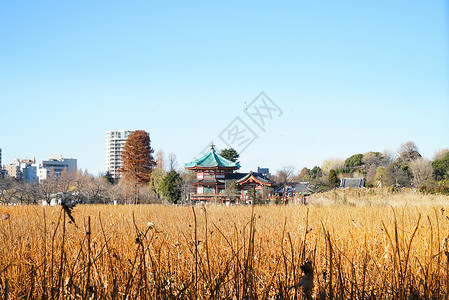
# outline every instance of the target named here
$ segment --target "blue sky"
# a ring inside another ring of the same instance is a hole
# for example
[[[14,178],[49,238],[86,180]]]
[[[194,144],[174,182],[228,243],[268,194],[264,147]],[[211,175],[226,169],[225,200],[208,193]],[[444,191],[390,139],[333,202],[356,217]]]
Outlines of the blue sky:
[[[259,137],[241,153],[242,170],[256,170],[258,165],[269,167],[273,173],[284,166],[311,167],[330,157],[346,158],[353,154],[388,149],[394,151],[404,142],[415,141],[422,155],[431,158],[436,150],[449,147],[449,7],[446,1],[286,1],[281,2],[239,1],[214,2],[86,1],[1,1],[0,6],[0,94],[1,116],[0,147],[3,151],[2,164],[8,163],[14,158],[36,157],[39,162],[54,153],[78,159],[78,167],[95,174],[104,170],[104,135],[106,130],[127,129],[144,129],[150,133],[153,149],[176,153],[179,166],[195,158],[212,139],[219,149],[227,146],[218,136],[236,117],[240,117]],[[271,118],[262,132],[243,111],[262,90],[282,111],[281,116]]]

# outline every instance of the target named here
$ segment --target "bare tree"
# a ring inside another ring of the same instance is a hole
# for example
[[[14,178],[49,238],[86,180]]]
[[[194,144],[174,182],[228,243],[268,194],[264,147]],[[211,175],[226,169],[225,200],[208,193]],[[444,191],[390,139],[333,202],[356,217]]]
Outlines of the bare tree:
[[[275,176],[275,180],[278,182],[292,182],[295,176],[295,167],[293,166],[284,166],[282,169],[277,172]]]
[[[190,194],[195,192],[195,187],[190,184],[190,182],[194,180],[196,177],[196,173],[191,170],[186,170],[179,173],[182,180],[181,185],[181,201],[183,202],[188,199]]]
[[[158,203],[159,201],[159,200],[156,196],[151,187],[149,184],[140,187],[140,191],[141,199],[143,202],[144,203]],[[154,173],[154,170],[153,171]]]
[[[413,182],[415,186],[415,187],[419,188],[422,183],[426,180],[432,177],[433,171],[433,169],[431,163],[428,159],[420,157],[410,162],[409,166],[413,175]]]
[[[69,172],[67,167],[64,167],[59,177],[58,179],[57,177],[58,187],[58,192],[64,192],[62,193],[68,192],[72,184],[73,180],[73,174]],[[75,172],[76,174],[76,169]]]
[[[398,152],[399,156],[400,154],[405,152],[408,153],[418,152],[419,150],[415,143],[413,141],[409,141],[400,145]]]
[[[166,174],[166,171],[158,166],[153,170],[149,184],[149,185],[157,199],[161,199],[162,195],[161,189],[163,180]]]
[[[2,181],[0,185],[1,191],[0,198],[0,202],[7,204],[13,203],[16,198],[17,192],[17,187],[16,189],[17,182],[14,178],[10,177]]]
[[[89,174],[84,174],[83,187],[80,191],[83,195],[87,196],[88,202],[93,203],[104,202],[106,198],[108,198],[107,194],[108,188],[113,187],[109,183],[106,178],[102,177],[95,177]]]
[[[391,165],[394,161],[395,160],[395,156],[394,153],[389,150],[384,150],[382,153],[382,159],[381,166],[383,166],[387,167]]]
[[[397,161],[399,165],[405,165],[414,160],[420,157],[421,157],[421,155],[418,148],[414,142],[410,141],[405,143],[404,143],[399,147],[398,152],[399,157]]]
[[[343,159],[337,158],[329,158],[323,162],[321,168],[322,172],[326,175],[330,173],[328,172],[333,169],[334,170],[340,170],[345,168],[345,163]]]
[[[74,168],[71,173],[71,186],[70,190],[76,194],[77,194],[78,199],[79,201],[82,197],[83,191],[84,191],[84,187],[89,181],[92,176],[93,179],[93,176],[89,174],[86,169],[84,172],[75,168]]]
[[[280,170],[275,174],[274,179],[277,183],[287,182],[288,178],[287,174],[282,170]]]
[[[176,156],[175,154],[171,152],[168,156],[168,171],[176,170],[178,166],[177,159],[176,161]]]
[[[29,203],[29,196],[30,192],[28,188],[28,184],[24,182],[16,182],[14,186],[15,191],[16,189],[15,198],[16,202],[21,204],[28,203]]]
[[[370,166],[374,164],[377,167],[382,165],[383,156],[382,153],[378,152],[372,152],[372,151],[363,154],[362,162],[367,168],[372,167]]]
[[[443,159],[445,156],[449,151],[449,149],[441,149],[437,151],[436,152],[434,155],[433,160],[434,161],[439,159]]]
[[[365,169],[368,170],[373,164],[377,167],[382,166],[388,167],[389,166],[394,162],[395,158],[394,154],[390,151],[389,150],[385,150],[382,152],[375,152],[371,151],[363,154],[363,156],[362,161],[365,166]]]
[[[57,179],[54,174],[50,174],[50,176],[48,177],[39,184],[39,198],[44,201],[45,201],[49,204],[51,201],[52,197],[57,191]]]
[[[26,197],[27,204],[37,204],[39,199],[39,184],[37,183],[28,183],[27,182],[26,187],[28,194],[27,199]]]
[[[164,154],[163,150],[159,150],[155,155],[156,168],[164,169],[165,167],[165,163]]]
[[[0,203],[6,203],[6,199],[4,198],[4,194],[7,189],[8,189],[8,186],[5,179],[0,179]]]
[[[112,201],[116,201],[119,203],[125,203],[125,197],[124,193],[125,193],[123,185],[123,180],[119,180],[118,183],[111,186],[109,188],[106,192],[107,197]]]
[[[225,196],[230,198],[231,200],[236,201],[237,197],[240,195],[240,191],[239,186],[235,179],[231,180],[228,180],[225,185],[225,189],[224,194]]]
[[[374,183],[374,178],[376,174],[377,170],[377,166],[373,163],[369,168],[367,173],[366,176],[367,181],[372,183],[373,181]]]
[[[294,166],[284,166],[282,169],[282,170],[286,175],[287,182],[288,181],[293,181],[293,178],[294,180],[296,170]]]

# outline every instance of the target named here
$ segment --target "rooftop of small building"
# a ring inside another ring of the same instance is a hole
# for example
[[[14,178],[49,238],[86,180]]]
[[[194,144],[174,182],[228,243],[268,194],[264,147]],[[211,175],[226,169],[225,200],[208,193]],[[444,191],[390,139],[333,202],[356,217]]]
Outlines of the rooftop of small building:
[[[341,178],[340,188],[361,188],[365,186],[365,179],[363,178]]]

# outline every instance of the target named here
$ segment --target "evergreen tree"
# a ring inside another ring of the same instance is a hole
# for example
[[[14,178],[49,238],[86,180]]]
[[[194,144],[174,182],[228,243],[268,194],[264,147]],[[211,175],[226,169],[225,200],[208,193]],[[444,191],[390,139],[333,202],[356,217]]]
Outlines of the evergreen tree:
[[[102,176],[108,183],[112,184],[114,183],[114,179],[111,175],[109,171],[107,173]]]
[[[436,159],[433,163],[432,161],[432,165],[434,172],[435,179],[438,180],[444,179],[444,177],[449,175],[448,173],[449,171],[449,152],[441,159]]]
[[[345,166],[351,169],[358,166],[362,165],[362,161],[363,155],[361,154],[355,154],[345,160]]]
[[[238,162],[239,155],[237,151],[235,149],[231,148],[225,148],[227,149],[223,149],[220,153],[220,157],[221,156],[229,160],[234,162]]]
[[[322,171],[320,167],[316,166],[312,168],[310,172],[310,176],[313,180],[314,179],[318,178],[322,176]]]
[[[177,203],[181,196],[182,188],[182,181],[180,176],[176,171],[172,170],[171,171],[167,173],[162,182],[162,186],[161,188],[162,194],[166,197],[168,202],[175,204]]]
[[[120,171],[124,179],[135,184],[139,184],[148,183],[151,178],[151,173],[155,164],[152,153],[154,152],[150,145],[150,138],[147,132],[141,130],[137,130],[130,134],[126,141],[126,143],[123,151],[121,157],[123,165]]]
[[[329,185],[334,188],[335,187],[339,186],[340,182],[337,175],[336,171],[333,169],[332,168],[329,172],[328,177]]]

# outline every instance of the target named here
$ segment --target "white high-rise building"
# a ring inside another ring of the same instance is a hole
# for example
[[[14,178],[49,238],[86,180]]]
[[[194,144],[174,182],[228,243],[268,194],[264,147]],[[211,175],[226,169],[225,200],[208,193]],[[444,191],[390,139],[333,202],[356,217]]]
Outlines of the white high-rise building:
[[[121,153],[124,148],[127,139],[130,134],[135,131],[131,130],[117,130],[115,131],[107,131],[105,138],[105,172],[109,172],[110,175],[114,178],[120,178],[118,171],[122,166]]]

